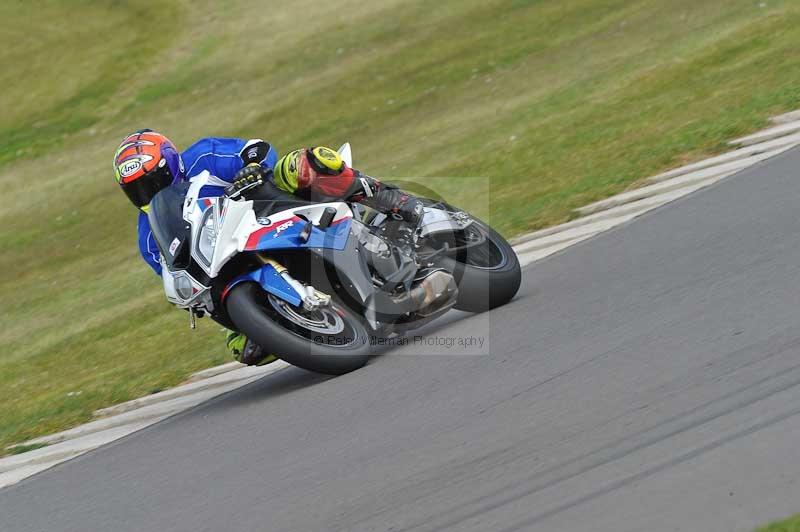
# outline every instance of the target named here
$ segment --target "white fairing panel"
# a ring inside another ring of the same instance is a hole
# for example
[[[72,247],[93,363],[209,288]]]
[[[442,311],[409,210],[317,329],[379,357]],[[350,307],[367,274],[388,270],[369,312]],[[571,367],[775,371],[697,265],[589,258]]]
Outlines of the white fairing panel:
[[[339,148],[338,152],[342,158],[349,167],[353,167],[353,163],[352,152],[351,147],[349,143],[345,143]]]
[[[163,258],[161,260],[162,273],[162,277],[163,285],[166,296],[169,301],[176,304],[180,302],[182,298],[179,298],[175,289],[174,282],[174,278],[168,270],[165,262]]]
[[[208,273],[211,278],[216,277],[224,265],[237,253],[243,250],[250,234],[261,227],[256,220],[252,201],[220,200],[215,206],[218,210],[220,202],[223,204],[221,218],[219,218],[220,229],[217,236],[217,241],[214,251],[211,266]]]

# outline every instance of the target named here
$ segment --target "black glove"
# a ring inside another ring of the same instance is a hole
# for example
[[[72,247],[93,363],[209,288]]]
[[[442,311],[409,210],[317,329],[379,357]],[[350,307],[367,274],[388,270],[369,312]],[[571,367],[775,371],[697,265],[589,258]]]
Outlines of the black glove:
[[[235,175],[232,184],[226,190],[226,194],[230,197],[236,197],[243,191],[258,187],[263,184],[269,171],[257,163],[251,163],[238,171]]]
[[[419,199],[389,184],[383,182],[355,170],[355,178],[350,190],[346,196],[349,201],[360,202],[383,213],[396,215],[416,229],[419,225],[424,215],[423,204]]]
[[[423,203],[413,196],[398,189],[382,187],[374,196],[369,203],[381,212],[395,214],[415,228],[419,226],[424,214]]]

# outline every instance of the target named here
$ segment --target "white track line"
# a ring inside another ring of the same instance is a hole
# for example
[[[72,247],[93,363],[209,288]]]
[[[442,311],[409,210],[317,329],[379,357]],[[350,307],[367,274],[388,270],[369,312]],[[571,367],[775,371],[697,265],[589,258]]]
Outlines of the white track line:
[[[800,120],[799,120],[770,128],[760,132],[731,141],[727,144],[732,145],[746,146],[763,142],[791,134],[800,131]]]
[[[716,166],[730,162],[748,158],[753,156],[772,151],[785,147],[800,144],[800,132],[790,135],[778,138],[757,144],[751,145],[707,159],[671,170],[647,179],[648,182],[658,182],[662,181],[714,166]]]

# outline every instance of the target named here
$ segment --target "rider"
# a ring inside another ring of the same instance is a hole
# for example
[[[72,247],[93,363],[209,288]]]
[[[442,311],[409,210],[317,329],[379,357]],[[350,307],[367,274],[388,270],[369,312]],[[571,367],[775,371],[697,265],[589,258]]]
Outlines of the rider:
[[[200,192],[200,197],[217,197],[232,189],[240,189],[262,182],[255,190],[249,189],[246,194],[256,194],[261,198],[277,198],[287,193],[318,201],[338,199],[361,202],[382,212],[392,213],[413,225],[419,224],[422,214],[422,205],[415,197],[350,168],[335,150],[324,147],[298,149],[277,160],[277,153],[270,144],[262,140],[212,137],[200,139],[181,154],[167,137],[148,129],[142,129],[126,137],[117,149],[114,160],[116,180],[133,204],[140,210],[138,220],[139,248],[143,258],[157,274],[161,275],[160,253],[153,237],[147,214],[150,202],[159,191],[173,184],[188,180],[204,171],[210,173],[209,182]],[[239,333],[229,332],[226,344],[237,361],[250,365],[264,365],[278,359]]]

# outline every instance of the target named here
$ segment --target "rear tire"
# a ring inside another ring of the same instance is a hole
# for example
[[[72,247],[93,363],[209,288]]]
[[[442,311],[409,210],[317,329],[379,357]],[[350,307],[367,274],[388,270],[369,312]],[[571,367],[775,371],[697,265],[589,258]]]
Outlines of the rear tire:
[[[484,243],[452,256],[445,256],[438,260],[439,265],[453,272],[459,289],[458,298],[454,308],[469,312],[484,312],[508,303],[516,294],[521,284],[521,269],[517,256],[510,244],[500,235],[485,223],[473,218],[472,227],[479,230],[486,239]]]
[[[291,364],[310,371],[332,375],[341,375],[364,366],[369,359],[370,349],[369,335],[366,328],[358,317],[343,306],[332,301],[330,308],[318,312],[316,317],[322,324],[331,325],[330,330],[309,329],[289,318],[294,315],[299,316],[302,312],[293,311],[286,303],[270,295],[254,283],[243,283],[233,287],[226,300],[227,310],[233,322],[240,331],[267,351]]]

